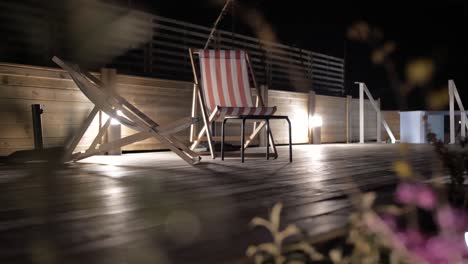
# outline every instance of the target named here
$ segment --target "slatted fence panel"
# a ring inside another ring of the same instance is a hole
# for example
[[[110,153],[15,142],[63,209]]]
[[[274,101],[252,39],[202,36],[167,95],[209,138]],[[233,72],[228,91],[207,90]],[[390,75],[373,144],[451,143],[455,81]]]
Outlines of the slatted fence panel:
[[[292,135],[293,143],[308,143],[308,110],[309,100],[308,93],[289,92],[274,90],[268,90],[268,106],[277,106],[277,115],[287,115],[292,123]],[[275,140],[280,144],[288,144],[288,126],[286,121],[280,120],[273,120],[271,123],[272,132],[274,133]]]
[[[38,1],[0,1],[0,34],[6,36],[0,44],[0,61],[52,66],[51,58],[55,55],[73,61],[86,68],[96,70],[102,67],[114,67],[121,73],[166,79],[192,81],[192,75],[188,52],[188,48],[203,48],[211,28],[138,11],[115,6],[98,1],[85,1],[73,0],[54,4]],[[339,58],[249,36],[237,34],[218,29],[209,48],[224,49],[243,49],[249,51],[258,83],[268,85],[271,89],[307,92],[314,89],[318,94],[344,95],[344,60]]]
[[[44,147],[50,147],[62,145],[71,134],[76,131],[93,106],[80,90],[74,84],[64,71],[49,68],[1,64],[0,69],[0,155],[7,155],[14,151],[33,148],[33,133],[31,111],[31,104],[43,104],[44,114],[42,115],[43,125]],[[97,120],[89,127],[89,132],[83,139],[78,147],[79,151],[86,144],[90,143],[92,133],[97,133]]]
[[[59,146],[78,129],[91,109],[93,105],[75,85],[65,71],[52,68],[13,64],[0,64],[0,156],[7,155],[17,150],[29,149],[33,147],[31,112],[31,104],[42,104],[44,108],[43,121],[44,142],[46,147]],[[117,91],[133,104],[161,125],[167,124],[180,118],[190,116],[193,84],[188,82],[141,77],[118,74],[117,79]],[[278,106],[277,114],[289,116],[292,122],[294,143],[308,143],[309,93],[305,93],[275,90],[268,90],[268,106]],[[346,141],[346,99],[342,97],[315,95],[315,112],[323,117],[322,143],[342,142]],[[366,141],[376,140],[376,115],[367,99],[365,100]],[[351,138],[356,142],[359,137],[359,114],[358,99],[351,99]],[[278,144],[287,144],[287,126],[284,121],[274,120],[271,126]],[[167,148],[152,139],[126,146],[123,150],[154,150]],[[98,120],[96,119],[79,145],[80,150],[90,143],[98,131]],[[396,112],[382,112],[395,134],[399,132]],[[189,145],[189,128],[175,135],[182,141]],[[228,127],[227,135],[239,135],[239,125],[233,124]],[[124,127],[121,133],[125,136],[134,132]],[[252,89],[252,94],[256,96],[256,89]],[[219,135],[219,125],[216,133]],[[249,126],[248,131],[253,127]]]
[[[342,97],[337,97],[316,95],[316,104],[315,113],[322,117],[323,123],[321,130],[321,143],[346,142],[346,98]]]
[[[377,138],[377,124],[376,126],[377,119],[377,115],[372,106],[370,100],[365,100],[364,105],[364,116],[365,132],[364,137],[365,135],[365,141],[375,141]],[[359,99],[352,99],[351,104],[351,116],[350,120],[351,122],[350,126],[351,134],[351,138],[350,136],[352,142],[359,142]]]

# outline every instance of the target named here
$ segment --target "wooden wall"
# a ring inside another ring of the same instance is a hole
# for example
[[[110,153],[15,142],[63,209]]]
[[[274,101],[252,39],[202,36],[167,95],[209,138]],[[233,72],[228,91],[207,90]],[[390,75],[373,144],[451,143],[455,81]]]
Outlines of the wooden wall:
[[[322,116],[323,124],[321,130],[321,140],[323,143],[338,142],[346,142],[346,98],[341,97],[337,97],[316,95],[315,110],[315,114]]]
[[[292,138],[293,143],[308,143],[308,113],[309,95],[306,93],[301,93],[272,90],[268,90],[268,105],[277,107],[276,115],[287,115],[291,121],[292,127]],[[284,144],[288,143],[288,125],[286,121],[282,120],[271,121],[272,132],[277,143]]]
[[[43,127],[44,145],[48,147],[61,145],[73,131],[77,129],[82,121],[93,106],[85,96],[78,90],[74,84],[64,72],[56,69],[15,65],[0,64],[0,155],[7,155],[16,150],[31,149],[33,145],[33,136],[31,112],[31,104],[44,104]],[[98,127],[96,125],[92,125],[90,131]],[[87,143],[85,138],[82,144]]]
[[[33,148],[33,136],[31,116],[31,104],[42,104],[44,109],[43,120],[44,147],[59,146],[76,131],[93,106],[93,105],[75,85],[66,72],[59,69],[10,64],[0,64],[0,156],[5,156],[17,150],[29,149]],[[277,106],[278,110],[277,114],[289,116],[292,122],[294,143],[309,143],[309,120],[310,106],[315,105],[314,111],[323,117],[322,143],[346,142],[346,98],[316,95],[314,104],[311,104],[311,95],[306,93],[268,90],[268,106]],[[124,75],[117,75],[117,90],[120,94],[161,125],[190,115],[193,85],[189,82],[173,81]],[[376,114],[372,111],[370,101],[365,101],[366,141],[376,140]],[[352,141],[359,141],[358,99],[352,99],[350,106],[350,137]],[[287,125],[285,121],[272,121],[272,128],[276,141],[281,144],[287,143]],[[155,140],[149,139],[126,147],[122,150],[146,150],[165,149]],[[399,137],[399,121],[398,112],[386,111],[381,114],[387,121],[398,139]],[[98,129],[98,119],[96,119],[78,146],[81,150],[93,139]],[[178,138],[189,145],[189,129],[176,134]],[[231,125],[226,135],[237,135],[239,130],[238,125]],[[123,137],[133,133],[129,128],[123,128],[122,133]],[[385,139],[386,133],[382,132],[382,138]]]
[[[376,113],[373,109],[371,104],[369,100],[365,100],[364,105],[364,118],[365,132],[364,137],[366,142],[369,141],[375,141],[377,138],[377,117]],[[351,99],[350,130],[350,138],[351,142],[359,142],[359,99],[355,98]]]
[[[137,77],[124,75],[118,75],[117,84],[117,91],[131,103],[138,107],[143,112],[159,124],[162,125],[168,124],[178,119],[190,116],[191,110],[193,87],[193,83],[157,79]],[[154,139],[147,139],[124,147],[123,150],[143,150],[164,149],[164,146]],[[176,134],[176,137],[188,145],[189,143],[189,128]],[[136,132],[122,125],[122,136],[127,136]]]

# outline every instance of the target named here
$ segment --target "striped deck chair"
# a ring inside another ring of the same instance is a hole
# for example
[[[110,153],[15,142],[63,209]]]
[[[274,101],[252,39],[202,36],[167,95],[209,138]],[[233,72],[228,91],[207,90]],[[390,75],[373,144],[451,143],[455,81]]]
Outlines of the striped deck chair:
[[[211,130],[211,126],[213,122],[222,122],[225,117],[252,115],[262,116],[273,115],[276,111],[276,107],[266,107],[256,82],[255,77],[248,53],[241,50],[195,50],[189,49],[194,77],[194,93],[192,113],[192,117],[196,117],[197,104],[200,106],[204,123],[203,127],[195,138],[196,132],[193,125],[191,131],[192,151],[203,140],[206,133],[211,155],[215,159],[215,154],[213,148],[213,136]],[[243,147],[247,148],[248,146],[265,124],[265,122],[260,122],[260,124],[255,123],[253,132],[247,139]],[[202,89],[199,89],[199,84],[197,71],[194,60],[194,55],[198,55],[199,61],[199,67]],[[254,105],[251,90],[249,74],[251,74],[253,83],[257,91],[256,101]],[[273,150],[273,154],[277,157],[276,148],[271,134],[269,138]]]

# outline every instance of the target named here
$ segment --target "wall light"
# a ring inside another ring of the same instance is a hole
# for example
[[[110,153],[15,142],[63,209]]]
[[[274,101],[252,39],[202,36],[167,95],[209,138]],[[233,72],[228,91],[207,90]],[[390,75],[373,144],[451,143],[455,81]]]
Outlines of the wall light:
[[[465,232],[465,241],[467,248],[468,246],[468,232]]]
[[[317,115],[313,115],[315,116],[312,116],[311,121],[311,127],[313,128],[317,127],[321,127],[323,125],[323,121],[321,116]]]
[[[120,125],[121,123],[117,120],[113,118],[111,120],[111,125]],[[123,116],[123,114],[120,110],[116,110],[118,111],[116,112],[118,116]]]

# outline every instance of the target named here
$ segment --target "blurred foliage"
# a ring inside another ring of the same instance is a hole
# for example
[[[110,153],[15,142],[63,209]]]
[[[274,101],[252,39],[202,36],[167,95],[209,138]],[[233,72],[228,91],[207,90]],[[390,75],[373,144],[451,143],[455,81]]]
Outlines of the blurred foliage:
[[[386,39],[381,29],[371,25],[364,21],[360,21],[351,25],[347,32],[347,39],[370,46],[370,60],[376,65],[380,65],[386,71],[388,78],[397,100],[400,110],[406,109],[408,96],[412,91],[418,88],[431,86],[437,69],[433,58],[423,57],[417,57],[407,61],[403,66],[404,72],[400,73],[397,65],[393,58],[399,47],[394,41]],[[447,104],[447,87],[441,87],[439,88],[430,90],[426,99],[427,108],[435,110],[443,109]]]
[[[468,263],[468,249],[463,239],[463,235],[468,229],[468,212],[459,209],[445,199],[444,186],[435,181],[424,183],[407,162],[399,160],[394,163],[395,172],[400,178],[400,182],[396,188],[394,201],[382,206],[375,206],[376,194],[372,192],[357,194],[349,198],[353,201],[354,209],[349,218],[345,238],[337,241],[338,246],[330,250],[327,257],[323,256],[314,249],[314,245],[309,244],[306,240],[302,240],[298,243],[290,245],[283,243],[285,237],[299,234],[299,230],[294,225],[290,225],[280,232],[279,223],[281,204],[277,204],[273,209],[269,221],[258,217],[254,218],[251,222],[256,226],[264,226],[272,235],[273,241],[248,248],[247,255],[255,260],[255,264],[278,263],[299,263],[370,264],[387,263],[394,264],[417,263]],[[287,249],[296,245],[300,245],[301,251],[301,258],[294,259]]]
[[[258,217],[255,217],[250,223],[255,227],[262,227],[268,230],[272,237],[272,242],[265,243],[254,246],[249,246],[246,253],[249,257],[253,258],[256,264],[271,264],[296,263],[310,263],[310,261],[320,261],[324,259],[324,256],[317,252],[314,247],[303,240],[292,244],[285,244],[284,241],[288,238],[300,235],[299,228],[295,225],[289,225],[283,230],[280,229],[280,216],[282,208],[282,204],[277,202],[272,209],[269,220]]]
[[[468,196],[467,186],[463,183],[468,180],[468,138],[461,138],[456,145],[449,146],[445,144],[440,140],[437,139],[435,133],[428,133],[427,139],[434,147],[435,151],[438,155],[444,167],[449,173],[450,181],[448,195],[449,193],[449,199],[454,202],[464,201],[464,207],[466,207]]]

